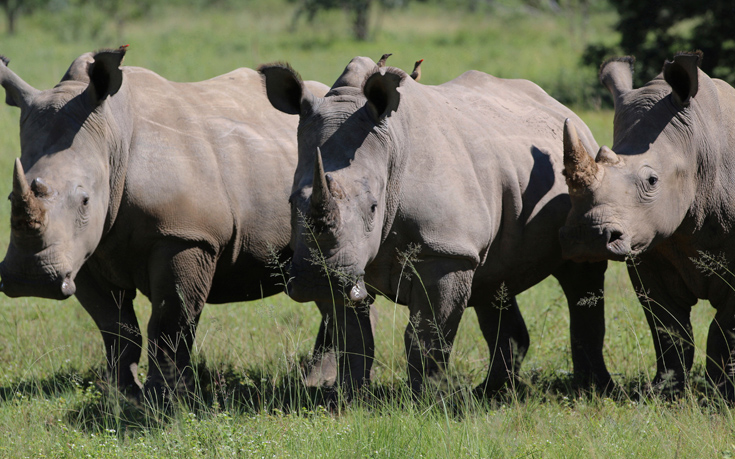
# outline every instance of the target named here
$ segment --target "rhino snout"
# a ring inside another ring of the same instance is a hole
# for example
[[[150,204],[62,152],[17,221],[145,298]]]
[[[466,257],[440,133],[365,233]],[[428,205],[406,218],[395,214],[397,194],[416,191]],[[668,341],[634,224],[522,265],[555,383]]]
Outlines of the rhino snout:
[[[328,269],[332,275],[326,276],[323,270],[312,265],[303,268],[292,262],[290,273],[291,277],[287,287],[287,293],[292,300],[299,302],[319,301],[324,302],[342,302],[346,299],[356,303],[363,302],[368,296],[368,291],[363,280],[364,275],[362,271],[355,275],[348,274],[345,269]]]
[[[75,294],[76,290],[76,286],[71,272],[51,278],[44,276],[38,277],[18,274],[9,272],[0,264],[0,291],[9,297],[28,297],[26,296],[63,300]]]

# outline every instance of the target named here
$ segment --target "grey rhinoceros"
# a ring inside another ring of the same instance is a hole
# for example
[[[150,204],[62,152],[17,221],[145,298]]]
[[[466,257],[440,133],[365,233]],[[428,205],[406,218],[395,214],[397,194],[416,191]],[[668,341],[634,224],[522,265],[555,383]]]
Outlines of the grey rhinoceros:
[[[710,78],[698,68],[701,57],[700,53],[680,53],[664,64],[662,73],[642,87],[633,90],[632,82],[633,58],[627,57],[607,61],[601,67],[600,80],[612,93],[615,106],[613,149],[602,146],[593,162],[588,147],[577,142],[574,126],[567,124],[565,146],[566,171],[573,206],[566,225],[560,233],[564,255],[575,260],[628,260],[628,270],[652,332],[657,364],[654,386],[663,390],[679,391],[686,382],[693,362],[694,352],[690,312],[697,299],[708,299],[717,311],[708,331],[706,372],[727,398],[734,399],[733,380],[735,365],[735,294],[732,271],[735,266],[735,238],[732,231],[735,221],[735,89],[721,80]]]
[[[570,116],[582,127],[580,119],[530,81],[500,79],[474,70],[440,86],[420,85],[399,68],[378,68],[369,58],[354,58],[324,98],[314,94],[291,67],[283,63],[260,66],[269,99],[277,109],[299,116],[297,167],[292,190],[292,260],[288,293],[297,301],[335,302],[334,312],[349,311],[350,319],[337,318],[338,327],[345,323],[362,332],[341,337],[341,381],[349,387],[366,382],[373,358],[371,333],[366,311],[343,306],[380,294],[410,307],[410,319],[405,338],[410,383],[415,392],[422,390],[425,377],[437,374],[447,362],[460,319],[467,305],[475,306],[480,325],[491,350],[488,376],[478,391],[495,391],[514,375],[529,346],[529,335],[514,296],[553,274],[560,282],[569,302],[572,356],[575,373],[590,379],[601,388],[611,387],[611,379],[603,361],[602,348],[605,330],[602,291],[606,262],[577,264],[562,260],[558,234],[571,206],[562,174],[562,121]],[[589,149],[597,145],[589,131],[581,128]]]
[[[186,389],[191,376],[190,353],[196,325],[205,302],[218,303],[258,299],[284,290],[269,264],[287,259],[290,229],[287,199],[296,160],[296,121],[272,108],[262,91],[261,77],[254,70],[242,68],[203,82],[175,84],[144,68],[120,66],[126,48],[84,54],[74,61],[58,85],[46,91],[36,90],[7,68],[6,58],[0,65],[0,83],[6,89],[6,103],[20,108],[21,157],[14,164],[10,245],[0,268],[3,292],[10,297],[35,296],[62,300],[74,294],[101,330],[111,375],[121,389],[140,394],[137,368],[143,344],[133,305],[137,289],[151,300],[152,312],[148,328],[149,371],[146,388]],[[328,87],[315,82],[307,83],[313,91],[325,93]]]

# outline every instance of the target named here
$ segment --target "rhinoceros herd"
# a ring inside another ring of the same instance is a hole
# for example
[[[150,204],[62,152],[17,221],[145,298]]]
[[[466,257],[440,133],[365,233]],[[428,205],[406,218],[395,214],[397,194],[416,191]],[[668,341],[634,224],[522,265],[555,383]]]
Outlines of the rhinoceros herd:
[[[410,319],[405,334],[409,384],[416,393],[446,365],[463,311],[474,306],[490,355],[487,378],[476,390],[482,394],[497,392],[515,375],[529,346],[529,336],[515,296],[552,274],[559,281],[569,304],[572,359],[575,375],[583,384],[608,392],[615,386],[603,358],[604,325],[603,287],[607,259],[626,260],[651,329],[657,357],[656,389],[681,391],[694,360],[689,311],[699,298],[708,299],[717,310],[707,341],[707,374],[727,399],[735,400],[735,280],[730,268],[735,252],[729,233],[735,221],[735,89],[699,71],[700,53],[682,53],[664,65],[663,73],[640,89],[632,89],[632,57],[604,62],[599,75],[615,101],[614,148],[599,147],[581,119],[530,81],[501,79],[473,70],[439,86],[423,85],[402,70],[354,57],[331,87],[303,80],[288,64],[262,65],[257,71],[242,69],[199,83],[173,83],[144,68],[121,66],[126,47],[80,55],[54,88],[40,92],[0,63],[0,79],[9,105],[20,107],[21,156],[15,162],[11,199],[11,239],[0,271],[2,292],[11,297],[32,296],[60,299],[75,295],[100,329],[105,344],[110,382],[131,396],[191,390],[190,351],[203,304],[258,299],[285,290],[298,302],[315,301],[323,317],[314,353],[323,356],[313,383],[333,383],[351,391],[369,382],[374,353],[371,301],[381,294],[409,307]],[[144,388],[137,376],[143,342],[132,302],[138,290],[152,303],[147,345],[149,369]],[[274,266],[289,265],[284,280],[273,276]]]

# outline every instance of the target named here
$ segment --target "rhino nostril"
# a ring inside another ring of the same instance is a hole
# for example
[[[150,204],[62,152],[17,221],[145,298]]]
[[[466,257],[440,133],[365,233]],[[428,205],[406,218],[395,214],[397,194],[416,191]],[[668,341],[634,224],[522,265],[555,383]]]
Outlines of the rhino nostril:
[[[608,244],[614,243],[616,241],[621,239],[623,235],[621,231],[613,230],[608,233]]]

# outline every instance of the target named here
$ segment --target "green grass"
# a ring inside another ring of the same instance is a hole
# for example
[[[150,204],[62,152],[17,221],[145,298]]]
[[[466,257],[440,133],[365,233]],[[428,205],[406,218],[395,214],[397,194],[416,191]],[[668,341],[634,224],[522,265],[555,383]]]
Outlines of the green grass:
[[[693,322],[697,348],[694,373],[695,391],[679,401],[638,400],[637,392],[655,373],[653,345],[643,314],[621,263],[612,263],[606,280],[607,328],[605,355],[609,368],[626,393],[612,400],[572,390],[567,307],[559,285],[551,278],[518,297],[532,341],[521,374],[526,390],[489,402],[477,402],[465,396],[485,375],[489,357],[472,308],[463,317],[449,369],[443,398],[433,393],[419,403],[412,403],[405,385],[403,334],[408,319],[406,308],[380,299],[374,384],[364,396],[337,414],[326,412],[320,405],[322,394],[301,387],[298,374],[313,345],[320,317],[314,304],[297,304],[282,295],[248,303],[206,306],[198,329],[194,358],[200,383],[201,401],[167,411],[144,411],[99,390],[97,384],[103,363],[102,341],[95,325],[74,298],[63,302],[0,297],[0,457],[623,457],[732,457],[735,453],[735,427],[731,409],[703,398],[702,385],[706,330],[714,312],[706,303],[693,308]],[[370,42],[353,42],[341,11],[319,15],[313,25],[301,23],[290,33],[291,5],[278,2],[249,2],[247,8],[192,10],[158,7],[151,17],[125,25],[122,35],[99,17],[65,11],[22,18],[17,37],[2,37],[0,52],[11,58],[11,68],[38,89],[54,86],[74,58],[85,51],[130,43],[126,64],[148,67],[177,82],[206,79],[240,66],[254,67],[269,61],[289,61],[304,77],[331,84],[354,55],[377,56],[392,51],[390,64],[409,70],[416,59],[425,58],[423,83],[438,84],[474,68],[500,76],[532,79],[557,97],[578,102],[577,111],[589,125],[600,144],[612,144],[612,112],[595,110],[587,95],[598,84],[593,70],[578,67],[584,41],[610,35],[615,17],[604,10],[593,15],[585,28],[575,16],[525,12],[512,1],[503,1],[496,10],[472,13],[413,2],[406,8],[376,15],[377,31]],[[0,108],[0,195],[10,192],[13,159],[19,154],[18,110],[4,105]],[[1,204],[0,215],[0,253],[8,246],[9,204]],[[151,305],[141,296],[135,304],[144,331]]]

